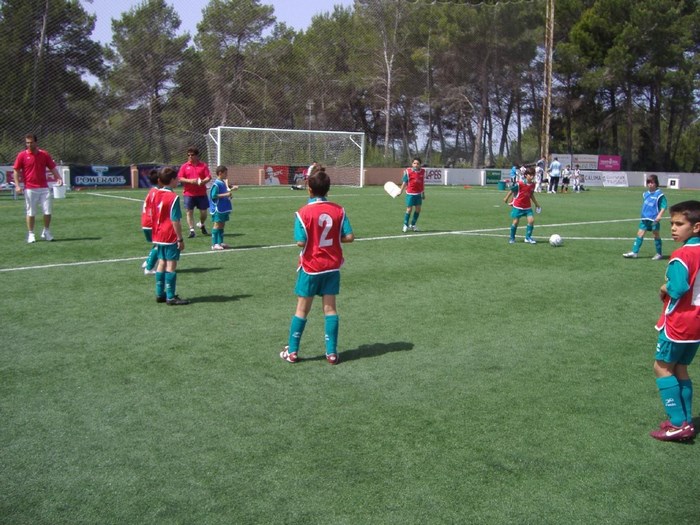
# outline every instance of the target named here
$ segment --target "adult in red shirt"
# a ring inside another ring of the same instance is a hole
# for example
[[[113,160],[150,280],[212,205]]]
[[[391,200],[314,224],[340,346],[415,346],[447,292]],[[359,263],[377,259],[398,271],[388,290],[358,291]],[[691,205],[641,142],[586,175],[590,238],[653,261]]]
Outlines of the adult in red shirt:
[[[18,154],[13,166],[16,189],[17,193],[24,193],[26,207],[27,243],[32,243],[36,241],[34,232],[36,211],[41,207],[43,214],[43,221],[44,227],[41,234],[41,238],[47,241],[53,241],[54,238],[49,230],[52,216],[52,195],[48,186],[46,174],[48,169],[54,175],[57,185],[63,184],[55,163],[51,156],[46,150],[39,149],[36,135],[28,133],[25,137],[26,149]]]
[[[188,161],[182,165],[178,173],[178,178],[184,187],[184,201],[186,212],[186,217],[189,228],[189,238],[195,237],[194,208],[198,208],[200,213],[200,220],[196,226],[201,229],[202,235],[208,235],[205,225],[209,204],[206,184],[211,181],[211,177],[208,165],[199,159],[199,150],[195,147],[190,147],[187,151]]]

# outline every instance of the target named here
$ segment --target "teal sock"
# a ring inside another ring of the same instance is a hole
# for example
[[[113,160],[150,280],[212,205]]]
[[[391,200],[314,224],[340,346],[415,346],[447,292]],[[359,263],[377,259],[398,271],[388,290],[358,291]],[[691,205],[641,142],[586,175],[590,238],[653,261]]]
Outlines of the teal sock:
[[[692,405],[693,387],[692,382],[689,378],[688,380],[679,380],[680,394],[681,399],[685,415],[685,421],[690,422],[692,421]]]
[[[165,272],[156,272],[155,277],[155,289],[156,297],[165,297]]]
[[[212,229],[212,233],[213,243],[216,244],[221,244],[223,241],[223,230],[219,229]]]
[[[515,238],[516,233],[517,229],[517,225],[511,225],[510,230],[510,238],[513,239]]]
[[[152,271],[155,267],[158,259],[158,254],[157,249],[154,245],[153,247],[149,253],[149,254],[146,261],[146,268],[148,271]]]
[[[414,227],[419,217],[420,213],[421,212],[414,212],[413,219],[411,223]]]
[[[680,426],[685,420],[685,414],[683,408],[679,383],[675,376],[669,376],[667,377],[657,378],[656,382],[664,408],[669,419],[674,426]]]
[[[164,277],[165,285],[165,294],[167,299],[172,299],[176,294],[176,272],[165,272],[165,279]]]
[[[659,239],[654,239],[655,249],[657,254],[661,255],[662,253],[662,241],[659,237]]]
[[[307,320],[294,315],[291,320],[290,327],[288,344],[289,348],[289,353],[297,353],[299,349],[301,337],[302,337]]]
[[[404,225],[408,226],[410,218],[410,212],[409,212],[405,214],[404,221]]]
[[[534,225],[532,225],[528,224],[526,227],[526,236],[527,238],[531,238],[534,229]]]
[[[217,235],[217,231],[219,230],[213,229],[211,230],[211,234],[212,242],[211,240],[212,246],[218,244]]]
[[[637,237],[633,245],[632,250],[635,254],[639,252],[644,239],[643,237]]]
[[[339,323],[339,318],[337,314],[333,315],[329,315],[325,316],[325,338],[326,354],[332,354],[337,353],[337,346]]]

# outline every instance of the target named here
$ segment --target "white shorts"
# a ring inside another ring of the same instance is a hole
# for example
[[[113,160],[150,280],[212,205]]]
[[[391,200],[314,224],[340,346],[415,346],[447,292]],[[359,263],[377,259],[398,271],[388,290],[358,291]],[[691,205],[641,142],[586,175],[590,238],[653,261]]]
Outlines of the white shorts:
[[[25,189],[24,192],[27,216],[34,217],[37,213],[40,206],[44,215],[52,215],[52,204],[53,200],[51,190],[48,188],[41,188],[39,189]]]

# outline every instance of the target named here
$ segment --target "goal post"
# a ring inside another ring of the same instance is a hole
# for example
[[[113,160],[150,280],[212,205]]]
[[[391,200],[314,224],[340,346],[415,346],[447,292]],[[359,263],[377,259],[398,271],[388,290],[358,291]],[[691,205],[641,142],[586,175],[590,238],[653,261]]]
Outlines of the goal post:
[[[357,132],[301,130],[218,126],[210,129],[207,138],[208,159],[210,166],[226,165],[236,180],[241,183],[258,184],[263,183],[258,173],[263,174],[265,169],[273,168],[281,184],[294,184],[294,175],[315,161],[326,167],[333,185],[364,186],[364,160],[365,140],[364,133]]]

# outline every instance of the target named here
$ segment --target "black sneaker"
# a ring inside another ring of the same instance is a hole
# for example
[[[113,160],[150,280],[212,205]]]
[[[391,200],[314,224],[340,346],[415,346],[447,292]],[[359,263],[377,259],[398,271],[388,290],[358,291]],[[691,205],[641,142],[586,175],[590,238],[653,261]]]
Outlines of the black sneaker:
[[[204,235],[208,235],[208,233],[206,228],[203,224],[201,227],[201,233]]]
[[[166,297],[164,296],[157,296],[156,298],[156,302],[159,303],[165,303],[166,301]]]
[[[195,236],[195,232],[192,228],[189,232],[188,238],[194,238]]]
[[[166,302],[169,305],[186,305],[191,304],[189,300],[182,299],[178,297],[180,296],[175,295],[172,299],[167,299]]]

